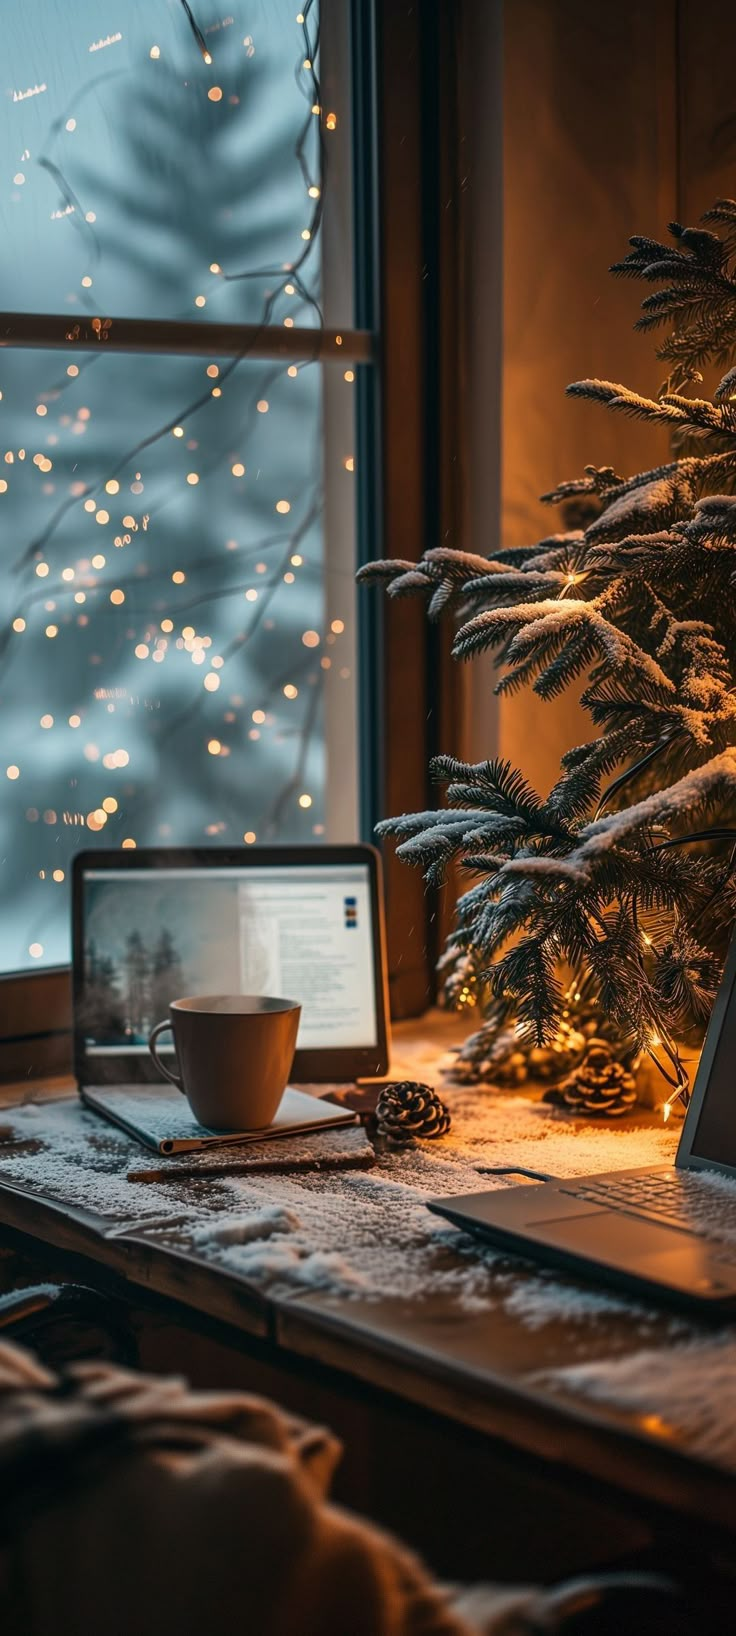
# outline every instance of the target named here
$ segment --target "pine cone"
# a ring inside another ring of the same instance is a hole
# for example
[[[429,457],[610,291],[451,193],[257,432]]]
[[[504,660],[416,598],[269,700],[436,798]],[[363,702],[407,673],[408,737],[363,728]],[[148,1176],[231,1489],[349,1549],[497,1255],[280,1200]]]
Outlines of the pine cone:
[[[410,1145],[415,1137],[428,1138],[442,1137],[450,1128],[451,1118],[448,1109],[429,1085],[415,1082],[396,1082],[384,1087],[379,1096],[376,1109],[379,1133],[396,1146]]]
[[[609,1042],[595,1038],[590,1041],[583,1062],[556,1090],[546,1092],[545,1099],[585,1117],[619,1117],[629,1112],[636,1101],[635,1077],[613,1056]]]

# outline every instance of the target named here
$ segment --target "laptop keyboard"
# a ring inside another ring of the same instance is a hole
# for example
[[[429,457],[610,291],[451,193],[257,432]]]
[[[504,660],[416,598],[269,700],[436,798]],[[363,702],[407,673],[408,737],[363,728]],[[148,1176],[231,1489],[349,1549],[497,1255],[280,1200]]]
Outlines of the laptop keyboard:
[[[733,1243],[736,1250],[736,1192],[713,1188],[694,1172],[676,1172],[596,1180],[588,1178],[578,1186],[571,1184],[563,1190],[574,1197],[663,1221],[710,1241]]]

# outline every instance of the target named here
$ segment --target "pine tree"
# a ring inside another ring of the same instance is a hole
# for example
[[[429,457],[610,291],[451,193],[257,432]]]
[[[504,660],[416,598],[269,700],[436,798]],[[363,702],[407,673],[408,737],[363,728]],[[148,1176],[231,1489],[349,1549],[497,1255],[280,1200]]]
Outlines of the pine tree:
[[[451,610],[461,616],[453,651],[460,660],[491,649],[502,674],[495,691],[503,694],[527,684],[545,701],[581,678],[581,700],[598,734],[564,755],[559,779],[544,800],[506,760],[471,765],[442,755],[431,766],[434,778],[447,786],[447,808],[390,819],[381,830],[400,837],[399,854],[437,884],[453,859],[473,878],[457,905],[456,923],[442,963],[450,1003],[477,997],[487,1021],[468,1046],[487,1055],[489,1037],[513,1020],[519,1039],[542,1044],[556,1031],[572,990],[611,1022],[622,1045],[664,1053],[673,1083],[687,1086],[673,1040],[707,1019],[736,907],[736,366],[736,201],[719,200],[696,230],[670,225],[671,244],[639,236],[612,273],[660,286],[645,296],[637,329],[667,329],[658,353],[671,370],[655,401],[612,381],[593,379],[572,384],[567,392],[672,431],[672,461],[629,478],[592,465],[542,498],[583,525],[550,534],[537,544],[481,556],[445,547],[426,551],[420,562],[388,561],[371,564],[360,577],[387,581],[390,595],[424,594],[431,619]],[[709,398],[696,395],[707,366],[727,368]]]

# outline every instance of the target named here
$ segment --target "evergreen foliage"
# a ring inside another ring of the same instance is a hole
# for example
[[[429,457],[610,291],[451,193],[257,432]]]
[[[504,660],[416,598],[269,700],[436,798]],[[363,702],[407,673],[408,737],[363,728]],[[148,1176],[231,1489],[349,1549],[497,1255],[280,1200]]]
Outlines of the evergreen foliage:
[[[661,286],[644,298],[638,328],[668,331],[658,353],[671,372],[654,401],[606,380],[573,383],[568,393],[672,430],[673,460],[629,478],[592,466],[542,498],[587,525],[549,535],[537,544],[480,556],[449,548],[429,549],[419,562],[379,561],[362,570],[362,579],[387,581],[390,595],[422,594],[432,619],[450,610],[460,617],[453,650],[459,660],[492,649],[500,672],[499,694],[528,684],[546,700],[583,677],[582,701],[598,734],[565,755],[556,785],[543,801],[508,762],[493,760],[471,766],[443,755],[433,763],[433,776],[447,787],[447,808],[389,820],[381,831],[400,837],[399,854],[437,884],[453,859],[474,878],[458,902],[456,925],[442,963],[449,1000],[477,995],[487,1019],[478,1048],[487,1049],[488,1033],[513,1018],[522,1037],[542,1043],[558,1025],[569,979],[616,1024],[622,1041],[663,1048],[679,1074],[673,1038],[708,1014],[736,907],[736,369],[736,201],[719,200],[698,230],[671,224],[672,245],[637,236],[613,273]],[[728,366],[710,398],[697,396],[704,367]]]

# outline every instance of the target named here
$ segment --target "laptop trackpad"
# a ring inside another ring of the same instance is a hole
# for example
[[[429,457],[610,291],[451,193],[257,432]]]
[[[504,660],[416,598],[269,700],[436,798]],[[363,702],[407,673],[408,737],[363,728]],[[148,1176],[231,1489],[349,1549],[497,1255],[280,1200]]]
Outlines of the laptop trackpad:
[[[533,1232],[542,1242],[607,1265],[675,1283],[703,1279],[710,1258],[707,1246],[688,1234],[616,1211],[604,1209],[593,1214],[587,1212],[579,1217],[567,1216],[534,1222]]]

